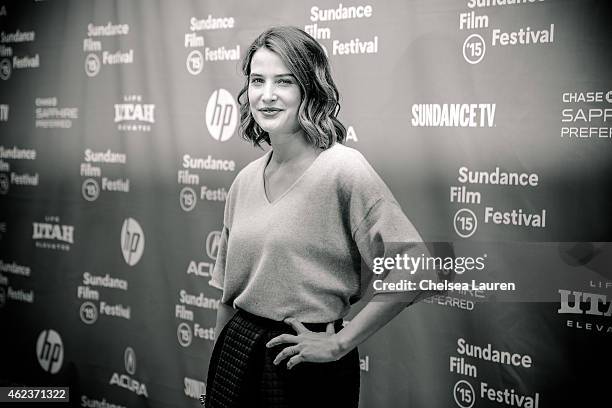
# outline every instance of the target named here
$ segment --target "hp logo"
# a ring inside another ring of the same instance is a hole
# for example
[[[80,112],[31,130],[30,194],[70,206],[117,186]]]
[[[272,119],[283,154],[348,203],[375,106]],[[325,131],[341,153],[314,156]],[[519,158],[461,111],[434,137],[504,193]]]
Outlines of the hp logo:
[[[145,239],[143,231],[138,222],[132,218],[128,218],[124,220],[121,231],[121,247],[124,259],[128,265],[133,266],[138,263],[143,253],[145,244]]]
[[[227,141],[233,136],[238,120],[238,111],[236,103],[231,94],[226,89],[218,89],[213,92],[206,106],[206,122],[208,130],[212,138],[218,141],[223,142]]]
[[[56,373],[62,368],[64,354],[63,351],[63,344],[60,336],[56,331],[49,329],[41,332],[37,340],[36,351],[39,364],[44,370],[52,374]]]

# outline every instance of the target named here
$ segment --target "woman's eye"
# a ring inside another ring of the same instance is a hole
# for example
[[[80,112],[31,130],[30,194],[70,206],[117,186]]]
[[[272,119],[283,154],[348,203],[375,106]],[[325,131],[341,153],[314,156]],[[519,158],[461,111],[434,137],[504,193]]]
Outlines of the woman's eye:
[[[292,81],[288,79],[279,79],[278,82],[279,83],[284,85],[291,84],[292,84]]]
[[[254,84],[259,84],[263,83],[263,80],[260,78],[251,78],[251,83]]]

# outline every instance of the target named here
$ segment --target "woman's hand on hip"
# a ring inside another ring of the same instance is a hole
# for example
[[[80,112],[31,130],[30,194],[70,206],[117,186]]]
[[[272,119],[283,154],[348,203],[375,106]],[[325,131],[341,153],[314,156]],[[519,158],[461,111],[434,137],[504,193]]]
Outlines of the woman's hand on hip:
[[[276,357],[273,363],[277,365],[282,361],[289,357],[286,368],[290,369],[296,365],[303,362],[316,362],[321,363],[335,361],[342,357],[343,354],[334,329],[334,324],[330,322],[327,326],[325,332],[312,332],[296,319],[292,318],[286,318],[285,322],[293,327],[298,335],[283,334],[272,339],[265,346],[269,348],[283,344],[294,344],[284,348]]]

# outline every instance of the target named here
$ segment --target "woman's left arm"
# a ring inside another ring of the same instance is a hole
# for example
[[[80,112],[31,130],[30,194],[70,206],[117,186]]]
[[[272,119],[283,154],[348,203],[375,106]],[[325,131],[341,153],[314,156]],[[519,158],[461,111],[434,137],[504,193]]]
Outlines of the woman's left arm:
[[[286,368],[290,369],[301,362],[326,362],[338,360],[359,345],[385,325],[410,304],[408,302],[378,301],[370,301],[350,322],[347,326],[337,333],[334,333],[333,323],[329,323],[326,332],[319,333],[310,331],[298,321],[292,318],[286,319],[285,322],[291,325],[297,333],[296,335],[284,334],[269,341],[266,346],[270,348],[283,344],[294,344],[283,349],[277,356],[273,363],[278,364],[289,356]]]
[[[340,358],[362,343],[384,326],[409,305],[409,302],[377,301],[370,301],[350,322],[347,326],[337,333],[337,338],[341,353]]]
[[[350,173],[360,175],[347,185],[353,186],[347,194],[351,197],[351,204],[341,207],[349,209],[351,221],[351,233],[363,260],[370,270],[361,273],[372,273],[373,259],[382,257],[392,258],[397,254],[415,254],[420,257],[429,252],[420,235],[383,182],[367,164],[366,171]],[[384,295],[387,299],[370,300],[360,312],[338,333],[334,333],[333,323],[328,324],[326,332],[318,333],[312,332],[294,318],[284,319],[296,331],[296,335],[284,334],[269,341],[267,347],[287,345],[277,356],[273,363],[277,364],[289,357],[286,367],[290,368],[302,362],[326,362],[338,360],[362,343],[390,321],[406,307],[427,297],[428,292],[413,291],[404,293],[378,293],[373,296]],[[394,269],[389,271],[388,277],[392,277],[391,282],[403,278],[408,278],[412,280],[425,278],[422,274],[414,275],[406,270]],[[427,270],[427,274],[436,272]]]

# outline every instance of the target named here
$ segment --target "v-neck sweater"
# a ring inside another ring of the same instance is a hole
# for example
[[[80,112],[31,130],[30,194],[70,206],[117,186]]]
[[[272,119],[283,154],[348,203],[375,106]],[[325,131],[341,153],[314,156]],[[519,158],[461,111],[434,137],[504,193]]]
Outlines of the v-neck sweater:
[[[361,287],[362,260],[371,267],[374,258],[385,254],[385,245],[400,242],[421,242],[420,236],[403,212],[387,186],[359,151],[337,143],[319,154],[311,164],[295,182],[271,203],[266,196],[264,185],[264,169],[270,158],[272,150],[250,163],[238,173],[228,192],[224,214],[224,221],[217,258],[209,284],[223,291],[221,302],[262,317],[280,321],[292,316],[303,322],[317,323],[333,321],[344,317],[353,303],[360,299],[365,289]]]

